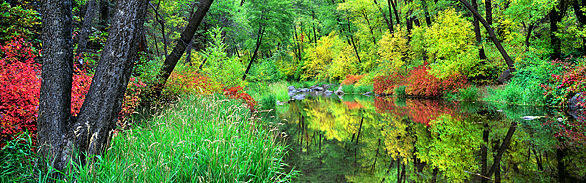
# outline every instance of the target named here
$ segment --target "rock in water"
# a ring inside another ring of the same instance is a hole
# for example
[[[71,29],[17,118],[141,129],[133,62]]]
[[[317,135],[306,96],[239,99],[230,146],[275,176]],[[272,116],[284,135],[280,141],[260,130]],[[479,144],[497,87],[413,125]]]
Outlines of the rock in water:
[[[299,94],[292,97],[292,98],[296,100],[301,100],[305,99],[305,95],[303,94]]]
[[[294,86],[289,86],[288,89],[288,91],[292,91],[296,89]]]
[[[372,94],[371,92],[366,92],[362,95],[369,96],[373,95]]]
[[[342,85],[339,86],[339,87],[335,92],[336,95],[344,95],[344,92],[342,90]]]

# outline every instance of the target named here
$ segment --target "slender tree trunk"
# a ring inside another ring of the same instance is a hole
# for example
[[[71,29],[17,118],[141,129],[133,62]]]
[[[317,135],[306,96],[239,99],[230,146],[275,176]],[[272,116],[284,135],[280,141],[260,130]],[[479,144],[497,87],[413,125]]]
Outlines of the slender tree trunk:
[[[251,66],[255,60],[258,54],[258,51],[262,43],[262,41],[264,33],[264,26],[261,24],[260,24],[257,38],[255,50],[254,49],[253,55],[247,67],[243,76],[242,80],[245,80],[248,73],[251,67]],[[262,20],[262,17],[261,18]]]
[[[185,64],[191,65],[192,64],[191,59],[191,53],[193,49],[193,38],[189,43],[187,48],[186,48],[187,50],[186,55]]]
[[[488,159],[488,150],[487,146],[489,142],[489,128],[488,124],[485,123],[484,125],[483,136],[483,140],[484,144],[481,145],[481,175],[485,176],[487,174],[488,170],[487,165],[488,167],[487,157]],[[488,179],[481,177],[481,182],[484,183],[488,182]]]
[[[431,18],[429,12],[427,2],[424,0],[423,0],[423,4],[425,17],[426,23],[428,27],[431,27],[432,21],[431,23]]]
[[[114,16],[111,26],[108,39],[105,45],[103,53],[98,65],[91,85],[81,109],[77,120],[72,127],[74,137],[75,147],[88,154],[95,154],[99,155],[103,153],[106,147],[107,141],[115,127],[129,78],[132,71],[133,65],[137,58],[137,51],[143,29],[144,18],[146,14],[146,2],[139,0],[121,0],[117,2],[117,10]]]
[[[155,17],[156,21],[160,24],[161,28],[161,32],[163,40],[163,46],[165,54],[164,53],[166,59],[168,57],[167,42],[165,27],[165,22],[163,18],[158,12],[157,8],[151,3],[149,2],[150,7],[152,8],[155,13]]]
[[[533,28],[534,30],[534,25],[536,24],[532,23],[531,23],[528,28],[528,30],[525,40],[526,49],[525,49],[527,52],[530,46],[530,38],[532,34]]]
[[[553,52],[551,56],[552,59],[559,59],[561,55],[561,43],[560,39],[554,34],[558,31],[558,27],[557,23],[561,21],[561,17],[560,14],[556,8],[557,7],[552,8],[552,9],[549,14],[550,20],[550,37],[551,43],[550,43],[553,48]]]
[[[400,23],[400,19],[398,11],[396,5],[397,7],[396,3],[397,4],[394,0],[389,0],[393,9],[393,13],[394,12],[397,25],[398,25],[402,24]]]
[[[349,18],[347,18],[348,25],[347,23],[349,37],[350,37],[351,44],[353,47],[356,55],[359,62],[360,64],[361,62],[361,61],[358,50],[357,51],[357,47],[353,38],[353,35],[351,34],[351,30]]]
[[[391,33],[392,35],[393,32],[392,17],[390,17],[391,19],[389,22],[389,18],[387,18],[385,11],[384,13],[381,7],[376,0],[374,0],[374,2],[377,6],[379,10],[379,12],[383,15],[383,19],[384,19],[387,25],[388,30],[389,28],[389,33]],[[390,9],[390,4],[389,6],[389,11]],[[391,0],[386,1],[388,2]],[[390,13],[389,14],[390,16]]]
[[[195,13],[190,16],[188,24],[178,40],[176,40],[177,44],[176,45],[169,56],[165,60],[163,67],[159,73],[158,78],[158,83],[154,85],[151,89],[151,91],[154,94],[150,97],[158,98],[162,91],[163,87],[168,79],[177,63],[183,54],[188,44],[192,39],[199,25],[206,14],[214,0],[201,0],[198,8]]]
[[[79,39],[78,47],[75,56],[81,55],[85,52],[91,27],[92,27],[92,22],[94,18],[96,8],[94,8],[96,3],[96,0],[90,0],[85,3],[87,4],[86,13],[84,17],[83,26],[80,34]]]
[[[493,22],[492,13],[492,3],[491,1],[493,0],[485,0],[485,9],[486,19],[487,23],[491,26]]]
[[[479,52],[479,57],[481,60],[485,60],[487,58],[485,54],[484,49],[482,46],[481,41],[481,37],[479,21],[477,17],[473,16],[474,20],[473,22],[475,35]],[[472,2],[472,6],[476,11],[477,9],[477,4],[476,0],[469,0]]]
[[[73,68],[73,54],[72,50],[73,46],[71,36],[71,25],[72,17],[70,0],[46,0],[42,5],[42,36],[43,46],[41,51],[43,56],[42,73],[41,75],[42,79],[37,127],[38,129],[38,143],[41,156],[48,159],[52,167],[58,170],[62,170],[66,164],[70,150],[66,146],[67,134],[70,130],[71,118],[71,92]]]
[[[491,39],[505,60],[506,63],[510,72],[514,72],[515,71],[513,63],[513,61],[508,54],[504,49],[500,42],[497,38],[493,30],[490,26],[488,22],[481,17],[480,15],[467,1],[463,0],[458,0],[463,4],[464,4],[467,9],[473,13],[476,18],[482,23],[489,33]]]

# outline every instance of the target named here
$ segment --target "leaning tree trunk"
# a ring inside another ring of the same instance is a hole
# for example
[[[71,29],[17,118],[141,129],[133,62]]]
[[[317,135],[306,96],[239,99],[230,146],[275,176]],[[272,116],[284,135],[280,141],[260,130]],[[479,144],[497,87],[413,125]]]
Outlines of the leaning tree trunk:
[[[143,30],[143,25],[145,18],[147,5],[145,1],[141,0],[122,0],[117,2],[117,10],[112,19],[111,25],[109,29],[109,36],[104,48],[91,85],[81,109],[76,122],[72,127],[74,146],[84,153],[91,154],[101,154],[104,152],[108,138],[115,126],[129,78],[133,67],[133,63],[137,60],[137,52]]]
[[[158,76],[158,83],[151,87],[151,91],[152,93],[151,97],[155,98],[159,98],[161,94],[163,88],[167,80],[171,74],[174,68],[186,49],[187,45],[191,41],[194,36],[199,25],[209,9],[213,1],[214,0],[202,0],[199,5],[195,13],[190,16],[188,25],[186,26],[185,30],[181,33],[181,37],[177,40],[176,39],[177,44],[172,51],[166,58],[162,68]]]
[[[51,166],[58,170],[62,170],[65,166],[67,159],[65,138],[70,129],[71,119],[71,93],[73,66],[73,58],[71,32],[71,0],[47,0],[42,5],[42,40],[43,44],[41,52],[43,56],[41,93],[39,107],[39,112],[37,121],[39,150],[41,156],[47,158],[51,162]]]
[[[505,60],[506,63],[511,73],[515,71],[513,63],[513,61],[508,54],[504,49],[500,42],[497,38],[496,35],[493,30],[490,26],[489,24],[467,1],[463,0],[459,0],[468,10],[472,12],[475,17],[480,21],[487,30],[489,34],[489,36]]]
[[[482,61],[483,60],[487,59],[484,49],[481,44],[481,38],[480,27],[478,18],[474,17],[473,16],[474,20],[473,22],[475,35],[479,51],[479,57]],[[473,8],[477,10],[477,4],[476,0],[471,0]]]
[[[262,43],[262,41],[264,33],[264,27],[261,23],[259,26],[259,27],[255,50],[254,49],[253,55],[246,69],[242,79],[244,81],[246,78],[251,67],[253,63],[256,59],[258,55],[258,51]],[[261,18],[262,20],[262,16],[261,14]]]
[[[95,12],[95,8],[96,0],[88,0],[87,3],[86,13],[84,17],[83,27],[82,28],[79,39],[78,47],[75,56],[83,54],[86,50],[89,35],[91,27],[92,27],[92,21],[94,18]]]

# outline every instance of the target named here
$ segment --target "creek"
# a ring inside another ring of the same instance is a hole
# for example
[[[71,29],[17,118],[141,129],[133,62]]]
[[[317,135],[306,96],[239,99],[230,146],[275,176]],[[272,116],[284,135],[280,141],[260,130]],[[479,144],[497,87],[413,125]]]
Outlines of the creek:
[[[283,130],[287,135],[286,140],[289,150],[286,162],[289,167],[301,173],[295,182],[502,182],[581,182],[585,180],[586,152],[584,147],[586,143],[584,117],[576,119],[567,113],[542,107],[526,106],[510,106],[502,104],[490,104],[479,102],[449,102],[441,100],[384,98],[358,95],[331,96],[307,95],[306,99],[291,101],[287,104],[278,107],[278,114],[285,124]]]

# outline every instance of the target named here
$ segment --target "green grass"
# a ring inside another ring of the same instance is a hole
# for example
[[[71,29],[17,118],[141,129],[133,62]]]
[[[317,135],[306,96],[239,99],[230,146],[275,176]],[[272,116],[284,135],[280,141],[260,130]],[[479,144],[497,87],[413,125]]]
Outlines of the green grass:
[[[373,92],[373,85],[357,85],[359,86],[355,86],[355,93],[363,94],[367,92]]]
[[[49,168],[40,168],[33,166],[16,167],[24,155],[19,155],[18,150],[29,148],[18,146],[15,151],[2,149],[1,153],[17,154],[8,160],[2,159],[2,165],[8,167],[0,171],[11,170],[10,172],[1,172],[0,182],[22,182],[13,178],[34,173],[38,178],[25,177],[25,182],[66,182],[74,179],[78,182],[286,182],[296,175],[296,171],[284,172],[285,165],[282,161],[286,153],[285,145],[279,140],[280,131],[275,124],[269,124],[269,120],[262,120],[252,119],[249,109],[243,106],[241,101],[226,99],[222,96],[208,96],[206,97],[186,97],[175,106],[165,110],[139,126],[121,132],[114,136],[105,156],[97,156],[93,166],[85,165],[79,167],[80,163],[70,162],[64,173],[58,172],[59,179],[55,180],[47,175],[56,171]]]
[[[510,104],[531,105],[541,105],[545,104],[543,96],[544,90],[539,85],[539,83],[533,81],[531,82],[524,82],[514,79],[502,89],[496,89],[488,88],[488,96],[484,100],[488,101],[497,102],[501,102]]]
[[[354,85],[342,85],[342,91],[347,94],[351,94],[355,93],[355,89]]]
[[[32,150],[34,146],[33,146],[31,137],[26,133],[22,133],[15,137],[4,146],[0,151],[0,182],[32,182],[34,179],[34,175],[36,172],[37,156]]]
[[[208,182],[234,182],[238,181],[263,182],[287,181],[291,175],[282,171],[282,160],[286,152],[284,146],[276,140],[277,129],[266,129],[261,125],[250,119],[250,112],[238,101],[223,99],[216,97],[190,97],[182,101],[175,107],[164,112],[141,127],[126,131],[113,138],[112,144],[106,156],[100,160],[94,172],[79,172],[83,174],[93,174],[90,179],[81,181],[102,182]]]

